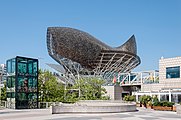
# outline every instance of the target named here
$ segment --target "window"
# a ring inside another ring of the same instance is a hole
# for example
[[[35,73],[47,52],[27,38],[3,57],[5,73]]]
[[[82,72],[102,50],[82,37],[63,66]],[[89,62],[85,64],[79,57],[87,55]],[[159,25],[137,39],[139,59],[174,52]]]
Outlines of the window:
[[[7,92],[7,98],[15,98],[15,93],[13,92]]]
[[[33,73],[33,65],[34,64],[30,63],[28,65],[28,73],[31,74]]]
[[[23,74],[27,73],[27,67],[26,69],[27,65],[26,63],[18,63],[18,73],[23,73]]]
[[[11,86],[14,87],[15,87],[15,77],[12,77],[11,82]]]
[[[28,83],[28,87],[31,88],[33,87],[33,82],[32,78],[29,78]]]
[[[7,72],[10,73],[11,73],[12,69],[11,71],[11,60],[8,60],[7,63]]]
[[[10,72],[15,73],[15,59],[12,59],[12,71]]]
[[[180,66],[175,66],[177,67],[167,67],[166,70],[166,78],[180,78]]]
[[[11,77],[7,77],[7,87],[10,88],[11,88]]]
[[[7,87],[10,88],[15,87],[15,77],[8,76],[7,79]]]
[[[38,69],[37,66],[38,62],[36,61],[34,61],[33,66],[33,72],[36,76],[37,74]]]
[[[17,93],[17,98],[19,101],[26,100],[27,100],[27,94],[25,93]]]

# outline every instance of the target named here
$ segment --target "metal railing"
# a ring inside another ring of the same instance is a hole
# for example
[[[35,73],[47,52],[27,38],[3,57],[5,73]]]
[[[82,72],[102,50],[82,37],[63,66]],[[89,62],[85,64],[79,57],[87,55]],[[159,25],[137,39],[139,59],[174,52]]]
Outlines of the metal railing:
[[[159,78],[158,71],[152,70],[154,71],[146,71],[140,72],[124,73],[118,73],[117,80],[119,83],[120,81],[120,85],[135,85],[148,84],[159,83]]]

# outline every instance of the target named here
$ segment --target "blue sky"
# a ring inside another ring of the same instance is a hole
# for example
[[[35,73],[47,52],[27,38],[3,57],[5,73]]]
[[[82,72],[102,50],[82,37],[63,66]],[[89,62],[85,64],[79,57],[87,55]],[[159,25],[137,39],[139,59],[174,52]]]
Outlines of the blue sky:
[[[140,57],[142,62],[134,71],[138,71],[158,69],[158,62],[161,56],[165,58],[172,57],[181,56],[181,0],[25,0],[0,0],[0,63],[5,63],[6,60],[17,55],[33,57],[40,59],[40,68],[47,68],[46,63],[56,63],[48,54],[46,46],[46,31],[47,27],[58,26],[70,27],[86,31],[100,40],[113,47],[119,46],[122,44],[133,34],[135,35],[137,43],[138,54]]]

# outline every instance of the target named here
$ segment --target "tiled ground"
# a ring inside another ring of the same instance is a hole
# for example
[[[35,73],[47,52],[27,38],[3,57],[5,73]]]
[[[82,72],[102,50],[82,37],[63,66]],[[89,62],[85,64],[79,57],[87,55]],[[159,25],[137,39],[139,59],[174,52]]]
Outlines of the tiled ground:
[[[6,109],[0,110],[0,120],[181,120],[181,115],[177,115],[176,112],[164,111],[157,111],[140,108],[139,107],[137,112],[132,112],[116,113],[112,113],[94,114],[54,114],[52,115],[49,110],[50,109],[24,110],[14,110]]]

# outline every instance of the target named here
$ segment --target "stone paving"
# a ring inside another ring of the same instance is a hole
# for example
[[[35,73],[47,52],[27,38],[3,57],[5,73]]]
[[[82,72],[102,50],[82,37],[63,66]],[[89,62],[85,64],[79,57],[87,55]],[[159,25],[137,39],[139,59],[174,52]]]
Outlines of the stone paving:
[[[140,108],[136,108],[139,110],[135,112],[111,113],[93,114],[51,114],[49,109],[42,109],[26,110],[28,109],[22,110],[3,109],[0,109],[0,120],[40,120],[181,120],[181,115],[177,115],[177,113],[176,112],[168,111],[156,111],[148,109]]]

